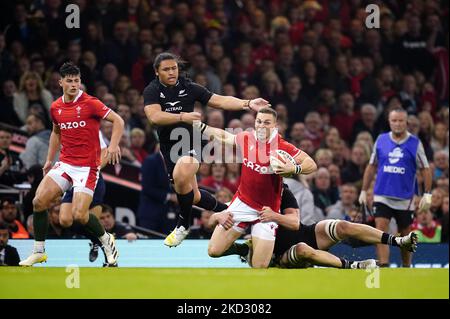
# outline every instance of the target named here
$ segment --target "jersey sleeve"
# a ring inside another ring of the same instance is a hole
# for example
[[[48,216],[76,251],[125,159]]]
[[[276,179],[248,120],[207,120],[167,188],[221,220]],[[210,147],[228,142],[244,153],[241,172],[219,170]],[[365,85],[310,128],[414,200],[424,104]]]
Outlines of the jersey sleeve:
[[[280,210],[283,215],[283,213],[284,209],[291,208],[293,208],[298,209],[299,207],[298,203],[294,195],[290,189],[289,189],[286,184],[283,188]]]
[[[282,140],[280,144],[280,148],[288,153],[294,158],[299,155],[302,151],[296,147],[292,144],[287,142],[287,141]]]
[[[376,165],[378,161],[377,159],[377,155],[376,148],[377,150],[378,137],[373,146],[373,150],[371,156],[369,160],[369,164],[372,165]]]
[[[416,156],[416,163],[418,168],[429,168],[430,166],[425,152],[424,147],[421,141],[419,141],[418,148]]]
[[[192,95],[194,99],[200,102],[204,105],[206,105],[209,101],[213,93],[211,92],[206,88],[198,84],[192,82],[190,86],[190,90]]]
[[[56,102],[53,102],[51,105],[49,114],[50,116],[50,118],[53,124],[57,125],[58,123],[55,117],[55,114],[54,113],[56,109]]]
[[[100,101],[101,100],[95,99],[92,102],[93,107],[93,111],[94,115],[102,119],[104,119],[111,111],[111,109]]]
[[[159,97],[159,90],[156,85],[150,84],[144,90],[143,94],[144,102],[144,106],[154,104],[160,104]]]

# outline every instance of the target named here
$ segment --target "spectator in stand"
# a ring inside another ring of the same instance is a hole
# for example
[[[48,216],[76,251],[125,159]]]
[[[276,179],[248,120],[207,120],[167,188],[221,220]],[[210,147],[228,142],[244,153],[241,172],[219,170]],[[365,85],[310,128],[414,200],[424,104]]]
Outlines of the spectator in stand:
[[[215,228],[215,225],[210,225],[209,220],[210,218],[214,213],[215,212],[204,210],[201,212],[200,219],[200,225],[196,225],[192,226],[189,234],[186,239],[210,239],[212,235]]]
[[[119,144],[121,151],[121,160],[130,164],[134,165],[138,167],[141,167],[141,163],[137,160],[137,158],[131,148],[130,136],[124,131],[124,133],[121,138],[120,144]]]
[[[305,125],[306,129],[305,136],[308,139],[312,141],[314,149],[320,148],[319,147],[321,142],[324,134],[323,131],[323,123],[321,118],[318,112],[312,111],[306,115],[305,120]],[[307,154],[311,154],[313,153],[309,153]]]
[[[442,150],[448,153],[449,151],[449,133],[448,124],[446,124],[442,122],[437,122],[434,127],[434,129],[430,144],[432,149],[433,149],[433,152],[437,152],[441,150]]]
[[[301,122],[306,121],[305,117],[312,108],[310,102],[303,96],[302,92],[302,84],[299,76],[295,75],[291,75],[287,80],[285,88],[285,94],[276,102],[284,104],[287,108],[290,116],[289,121],[289,126],[296,122]]]
[[[126,102],[126,98],[125,96],[127,89],[131,87],[131,81],[129,77],[125,75],[119,75],[114,86],[114,95],[116,96],[118,103],[123,104],[127,103]]]
[[[22,122],[25,123],[29,111],[32,106],[36,106],[40,108],[45,115],[48,120],[49,114],[50,106],[53,100],[51,93],[47,90],[44,87],[42,80],[36,72],[29,71],[24,74],[23,75],[20,80],[19,91],[14,94],[13,103],[15,112],[16,112]]]
[[[244,131],[249,129],[253,129],[254,127],[255,117],[252,113],[246,112],[241,117],[242,128]]]
[[[26,229],[18,219],[18,210],[15,201],[11,198],[4,198],[1,202],[1,212],[0,216],[1,216],[0,220],[6,224],[11,234],[11,238],[16,239],[28,239],[29,235]]]
[[[0,97],[0,118],[2,122],[12,125],[16,126],[20,126],[24,123],[20,119],[16,112],[14,108],[13,101],[16,90],[16,86],[13,80],[6,80],[2,86],[2,93]]]
[[[113,209],[109,206],[105,204],[102,204],[102,213],[100,219],[100,221],[104,227],[106,231],[113,234],[115,238],[119,238],[126,239],[131,242],[137,239],[137,236],[133,229],[128,225],[115,220],[115,215]]]
[[[430,210],[434,217],[438,219],[442,218],[443,214],[442,207],[443,201],[446,195],[447,195],[449,190],[445,191],[439,188],[436,188],[432,190],[432,199],[431,203]]]
[[[321,210],[315,207],[314,202],[314,197],[305,180],[301,179],[295,176],[288,178],[284,178],[283,181],[288,187],[295,197],[297,201],[300,211],[300,215],[301,223],[305,225],[310,225],[318,222],[325,218]]]
[[[349,65],[349,72],[348,87],[350,92],[358,103],[359,104],[364,102],[369,103],[373,103],[377,101],[378,94],[376,86],[375,81],[371,75],[365,72],[361,58],[357,57],[351,57]]]
[[[401,99],[403,108],[407,110],[409,114],[417,114],[419,110],[419,102],[417,84],[416,79],[412,74],[408,74],[403,77],[403,85],[402,89],[399,94]]]
[[[434,131],[434,121],[430,113],[426,111],[421,111],[418,115],[418,117],[420,125],[419,137],[422,142],[424,145],[424,147],[427,158],[433,158],[433,150],[431,146],[431,139],[433,135]]]
[[[325,137],[323,141],[322,146],[323,148],[334,149],[341,139],[340,136],[339,131],[334,127],[329,127],[327,131],[326,132]]]
[[[102,81],[107,85],[109,91],[112,92],[114,91],[116,83],[120,73],[115,65],[111,63],[108,63],[103,67],[101,77]]]
[[[234,194],[228,189],[226,188],[222,188],[216,192],[215,196],[217,200],[217,201],[228,204],[230,203],[232,199]]]
[[[52,96],[53,100],[55,100],[59,98],[63,94],[62,89],[63,88],[59,85],[60,75],[58,71],[54,71],[52,72],[51,72],[45,84],[46,88],[48,89]]]
[[[337,113],[332,117],[331,124],[337,128],[341,136],[344,141],[350,141],[352,136],[352,132],[353,128],[359,117],[355,112],[355,104],[353,96],[349,93],[343,93],[339,98],[339,108]]]
[[[316,173],[315,173],[312,191],[314,198],[314,202],[315,206],[321,210],[323,215],[327,217],[329,209],[332,205],[336,203],[339,198],[338,189],[331,186],[331,182],[330,175],[327,168],[322,167],[318,169]]]
[[[148,155],[148,153],[144,146],[146,142],[146,138],[145,133],[142,129],[138,128],[133,128],[135,129],[132,129],[130,134],[131,150],[135,158],[142,164],[145,159]]]
[[[407,23],[407,33],[398,38],[394,50],[394,63],[400,66],[401,72],[412,72],[417,70],[422,72],[427,78],[431,75],[434,67],[434,61],[431,54],[426,48],[427,38],[422,29],[422,25],[420,17],[415,14],[411,14],[406,17]]]
[[[46,239],[69,239],[73,238],[75,234],[71,230],[70,228],[64,227],[60,224],[60,210],[61,204],[59,199],[49,208],[49,225],[47,234]]]
[[[297,122],[293,124],[290,132],[290,142],[296,146],[298,147],[299,144],[301,140],[303,140],[305,137],[306,129],[305,124],[300,122]]]
[[[26,169],[30,168],[34,165],[39,165],[43,167],[46,161],[51,130],[46,129],[45,120],[43,117],[37,114],[33,115],[29,115],[27,119],[26,124],[27,131],[30,136],[31,137],[27,140],[25,149],[19,156],[23,163]]]
[[[314,157],[317,165],[317,167],[323,167],[327,168],[328,166],[332,164],[333,158],[333,153],[331,150],[322,148],[318,150],[317,151]]]
[[[11,132],[7,130],[0,127],[0,184],[11,186],[20,183],[25,180],[25,169],[23,164],[21,160],[17,154],[9,150],[12,140],[12,136]]]
[[[342,183],[341,179],[341,175],[339,166],[335,164],[330,164],[327,168],[329,172],[330,176],[331,184],[332,187],[336,187],[338,188],[340,187]]]
[[[312,140],[308,138],[305,138],[301,140],[299,144],[301,150],[302,150],[308,154],[309,154],[313,155],[315,152],[316,148],[315,148]]]
[[[237,187],[239,186],[240,182],[240,174],[241,166],[239,162],[236,154],[233,154],[233,158],[237,160],[232,162],[234,163],[226,163],[226,168],[227,173],[226,177],[229,182]]]
[[[303,71],[304,76],[302,82],[303,87],[302,91],[307,99],[312,102],[317,101],[320,94],[320,90],[322,85],[318,77],[316,64],[312,61],[309,61],[304,64]]]
[[[412,230],[417,234],[418,238],[418,242],[423,243],[440,243],[442,236],[442,227],[439,222],[433,219],[433,215],[430,210],[424,210],[416,212],[416,217],[412,225]]]
[[[233,184],[228,180],[227,175],[227,166],[223,163],[214,162],[211,166],[211,172],[210,176],[203,179],[200,183],[200,185],[208,187],[217,191],[224,187],[228,188],[234,194],[237,190],[237,186]]]
[[[361,106],[360,113],[360,119],[356,121],[352,129],[352,133],[351,142],[355,141],[358,134],[364,131],[369,132],[374,140],[375,140],[379,133],[377,126],[376,128],[377,112],[375,107],[371,104],[365,104]]]
[[[350,160],[347,165],[343,168],[341,176],[343,183],[355,183],[360,187],[364,173],[365,168],[369,162],[370,152],[369,148],[362,144],[358,143],[352,147],[351,156]]]
[[[9,227],[4,223],[0,221],[0,266],[19,266],[20,258],[16,248],[12,247],[13,246],[8,245],[9,233]]]
[[[127,134],[130,134],[132,129],[131,124],[131,109],[129,105],[125,104],[119,104],[117,107],[117,112],[119,116],[121,116],[124,121],[125,125],[124,130]]]
[[[133,42],[130,36],[130,30],[128,24],[124,21],[118,21],[114,23],[113,33],[113,37],[105,41],[105,62],[114,64],[121,73],[127,75],[131,75],[131,68],[134,63],[137,59],[139,53],[137,45]]]
[[[351,212],[355,207],[356,201],[358,198],[358,189],[352,184],[348,183],[344,184],[340,187],[340,191],[339,200],[335,204],[330,207],[328,213],[327,218],[332,219],[337,219],[348,220]]]
[[[199,170],[197,176],[197,182],[199,183],[204,179],[210,176],[211,166],[211,165],[208,160],[208,162],[205,161],[200,163]]]
[[[433,179],[434,181],[442,177],[448,177],[449,175],[449,153],[443,150],[441,150],[434,153],[433,161],[433,165],[429,165],[432,167],[433,171]]]
[[[355,144],[362,144],[364,145],[372,152],[374,144],[374,141],[371,134],[369,132],[365,131],[363,131],[358,134],[356,138]]]
[[[146,85],[154,79],[153,62],[153,55],[152,46],[149,42],[142,45],[141,54],[137,61],[133,64],[131,76],[133,86],[140,92],[142,92]]]

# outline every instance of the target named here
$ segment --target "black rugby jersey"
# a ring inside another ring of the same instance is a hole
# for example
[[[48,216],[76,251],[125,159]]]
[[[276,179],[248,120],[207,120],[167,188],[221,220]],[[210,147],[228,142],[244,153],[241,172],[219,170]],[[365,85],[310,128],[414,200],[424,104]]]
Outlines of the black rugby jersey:
[[[196,101],[206,105],[210,99],[213,93],[204,87],[195,83],[184,77],[179,77],[177,84],[173,86],[167,86],[161,83],[158,79],[154,79],[144,90],[143,94],[145,106],[153,104],[160,104],[162,111],[174,114],[179,114],[182,112],[188,113],[194,111],[194,105]],[[177,128],[185,128],[191,137],[189,142],[191,143],[193,127],[189,124],[182,122],[171,125],[161,126],[157,127],[161,149],[167,149],[181,140],[181,136],[175,139],[170,139],[171,131]]]

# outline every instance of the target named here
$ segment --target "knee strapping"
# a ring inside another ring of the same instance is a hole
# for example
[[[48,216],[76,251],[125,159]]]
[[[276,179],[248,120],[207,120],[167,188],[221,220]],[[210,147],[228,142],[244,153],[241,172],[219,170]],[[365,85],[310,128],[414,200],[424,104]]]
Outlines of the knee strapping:
[[[294,264],[298,263],[298,258],[296,249],[296,245],[293,245],[288,251],[287,258],[289,263],[293,265],[296,265]]]
[[[342,240],[338,235],[337,230],[337,224],[341,221],[337,220],[329,220],[325,226],[325,231],[329,238],[335,242],[338,242]]]

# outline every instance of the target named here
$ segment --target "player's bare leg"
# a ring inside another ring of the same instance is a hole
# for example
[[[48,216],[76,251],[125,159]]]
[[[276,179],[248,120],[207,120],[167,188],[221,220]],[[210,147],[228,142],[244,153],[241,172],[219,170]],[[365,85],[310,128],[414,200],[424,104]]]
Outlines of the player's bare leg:
[[[283,268],[306,268],[310,266],[315,265],[338,268],[341,268],[341,259],[325,251],[317,250],[302,242],[295,245],[291,247],[288,251],[284,253],[280,261],[280,266]]]
[[[417,242],[417,237],[414,233],[410,233],[408,229],[405,232],[402,237],[391,235],[380,230],[364,224],[354,223],[341,220],[325,220],[317,223],[315,230],[318,248],[322,250],[327,250],[339,241],[351,238],[352,239],[356,239],[369,244],[379,244],[385,246],[389,245],[401,247],[403,252],[413,252],[416,250]]]
[[[36,263],[46,262],[47,258],[45,252],[45,241],[48,229],[48,212],[47,210],[55,199],[61,196],[63,191],[60,187],[50,176],[46,175],[39,185],[33,200],[33,225],[35,234],[35,238],[33,252],[28,258],[20,262],[19,265],[24,266],[31,266]]]
[[[252,245],[253,255],[251,259],[251,264],[252,268],[266,268],[269,266],[272,256],[275,243],[275,240],[271,240],[263,239],[253,236],[252,237]]]
[[[62,203],[60,208],[59,221],[60,225],[65,228],[68,228],[72,226],[74,219],[74,217],[72,213],[72,204],[70,203]]]
[[[379,244],[377,245],[376,246],[377,258],[379,262],[380,266],[382,266],[389,265],[389,261],[390,251],[388,246],[380,244]],[[390,220],[386,218],[382,217],[377,217],[376,216],[375,221],[376,228],[383,232],[387,233],[389,230],[389,226]]]
[[[222,257],[224,252],[242,235],[242,233],[232,228],[225,230],[225,228],[218,224],[215,229],[209,242],[208,247],[208,255],[211,257]]]
[[[89,214],[89,207],[92,201],[92,195],[87,193],[75,190],[74,192],[72,204],[72,215],[74,216],[74,220],[80,223],[94,236],[98,238],[103,245],[105,253],[107,257],[108,264],[111,266],[117,266],[117,260],[119,255],[115,245],[115,239],[113,235],[106,232],[104,228],[100,223],[97,217],[93,214]]]
[[[314,265],[327,267],[340,268],[362,269],[377,268],[376,261],[372,259],[361,261],[349,261],[338,257],[326,251],[315,249],[302,242],[291,247],[288,251],[284,253],[280,261],[280,267],[285,268],[306,268]]]

